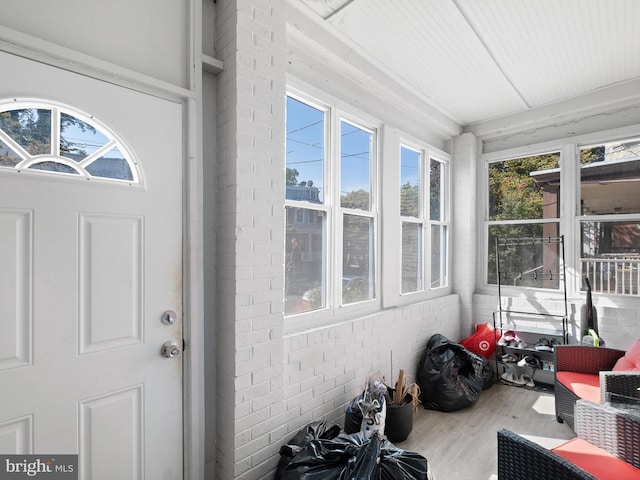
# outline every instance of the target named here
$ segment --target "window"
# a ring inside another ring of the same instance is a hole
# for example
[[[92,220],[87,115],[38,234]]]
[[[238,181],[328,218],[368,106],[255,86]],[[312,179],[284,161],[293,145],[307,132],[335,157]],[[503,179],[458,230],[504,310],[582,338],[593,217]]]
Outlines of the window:
[[[285,314],[289,315],[358,303],[376,298],[376,234],[377,212],[375,197],[376,131],[342,115],[337,109],[316,103],[290,94],[287,98],[286,139],[286,255],[285,278]]]
[[[430,163],[429,191],[430,213],[429,222],[430,226],[431,266],[430,287],[433,288],[443,287],[448,285],[448,230],[448,195],[447,163],[431,158]]]
[[[0,102],[0,169],[7,171],[36,172],[68,175],[85,180],[105,179],[135,184],[140,182],[140,176],[137,165],[119,140],[93,118],[65,107],[36,102],[11,101]]]
[[[286,252],[285,289],[285,314],[291,314],[320,309],[326,307],[327,287],[326,283],[327,265],[327,218],[328,210],[324,200],[324,182],[326,142],[327,112],[291,97],[287,97],[286,143]]]
[[[449,225],[448,212],[447,163],[431,158],[427,161],[426,151],[400,146],[400,199],[402,264],[401,281],[401,290],[403,294],[426,290],[424,279],[429,278],[429,289],[448,286],[448,231]],[[430,257],[429,265],[423,260]]]
[[[588,277],[594,292],[627,295],[640,295],[638,278],[640,262],[640,139],[631,139],[612,143],[584,146],[579,149],[580,195],[580,267],[582,276]]]
[[[557,237],[560,233],[560,184],[559,153],[556,152],[492,162],[488,167],[488,251],[487,280],[489,284],[497,284],[495,250],[496,238],[547,237]],[[527,249],[520,247],[512,252],[502,250],[500,258],[501,271],[510,273],[509,277],[516,277],[512,286],[558,289],[560,285],[557,277],[534,274],[558,270],[558,263],[560,254],[558,244],[533,244]],[[522,273],[522,279],[518,279],[518,272]]]
[[[400,158],[400,213],[402,221],[401,235],[402,239],[401,286],[401,294],[424,290],[424,265],[423,258],[424,244],[423,240],[424,230],[424,207],[422,199],[423,191],[420,180],[422,176],[421,166],[423,162],[423,154],[420,152],[401,145]]]
[[[341,292],[342,304],[348,304],[371,299],[375,297],[375,241],[374,214],[372,194],[373,132],[341,119],[340,126],[340,202],[342,221],[343,246],[342,251],[342,283]]]

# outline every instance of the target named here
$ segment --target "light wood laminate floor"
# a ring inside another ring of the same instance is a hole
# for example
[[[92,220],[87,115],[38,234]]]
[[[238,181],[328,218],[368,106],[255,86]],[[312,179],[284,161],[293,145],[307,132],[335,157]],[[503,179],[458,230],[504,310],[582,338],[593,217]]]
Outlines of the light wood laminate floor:
[[[499,384],[495,384],[483,392],[477,402],[471,407],[454,412],[441,412],[425,409],[421,406],[415,415],[413,429],[406,441],[395,444],[399,448],[420,453],[428,459],[432,471],[436,480],[497,480],[497,430],[504,428],[528,437],[547,447],[556,445],[576,436],[566,424],[557,423],[555,417],[553,390],[542,391]]]

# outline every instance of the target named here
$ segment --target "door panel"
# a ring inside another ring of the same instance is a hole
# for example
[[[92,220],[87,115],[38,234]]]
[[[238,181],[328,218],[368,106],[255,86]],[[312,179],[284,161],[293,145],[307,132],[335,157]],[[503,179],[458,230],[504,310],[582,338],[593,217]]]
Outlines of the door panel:
[[[0,69],[11,74],[0,87],[0,99],[49,101],[81,111],[107,126],[134,154],[143,180],[140,185],[82,179],[67,175],[0,168],[0,303],[6,305],[0,323],[0,381],[6,393],[0,413],[0,453],[79,454],[80,479],[182,479],[182,357],[163,358],[159,350],[165,341],[182,342],[182,146],[183,114],[181,105],[0,52]],[[160,320],[167,309],[177,312],[177,321],[169,326]]]
[[[31,302],[32,228],[32,216],[31,211],[0,209],[0,263],[3,267],[0,271],[0,284],[7,287],[0,289],[0,303],[3,307],[6,318],[3,322],[3,333],[0,337],[0,371],[28,365],[32,362],[31,316],[30,311]]]
[[[143,239],[143,217],[91,215],[79,214],[79,355],[141,343],[143,330],[142,317],[144,296],[142,287],[144,250]]]

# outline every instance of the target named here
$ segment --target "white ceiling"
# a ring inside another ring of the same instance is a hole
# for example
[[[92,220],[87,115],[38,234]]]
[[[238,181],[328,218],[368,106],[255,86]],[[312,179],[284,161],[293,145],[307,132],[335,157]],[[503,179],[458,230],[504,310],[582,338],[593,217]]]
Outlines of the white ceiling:
[[[629,88],[629,82],[640,78],[640,0],[298,0],[306,5],[309,15],[316,15],[347,39],[364,58],[373,59],[377,68],[385,72],[459,125],[466,126],[523,112],[614,86]]]

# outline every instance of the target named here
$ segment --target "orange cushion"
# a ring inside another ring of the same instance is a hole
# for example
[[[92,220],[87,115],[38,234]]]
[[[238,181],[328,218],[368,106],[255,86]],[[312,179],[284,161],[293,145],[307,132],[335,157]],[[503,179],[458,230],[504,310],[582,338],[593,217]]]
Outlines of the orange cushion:
[[[556,377],[558,381],[580,398],[596,403],[600,403],[600,391],[599,376],[597,375],[569,372],[561,371],[563,372],[557,372]]]
[[[640,470],[618,458],[580,438],[576,438],[552,449],[555,453],[578,466],[589,473],[602,480],[608,479],[617,480],[636,480],[640,479]]]
[[[613,367],[612,371],[640,371],[640,339],[625,353],[625,355],[619,359]]]

